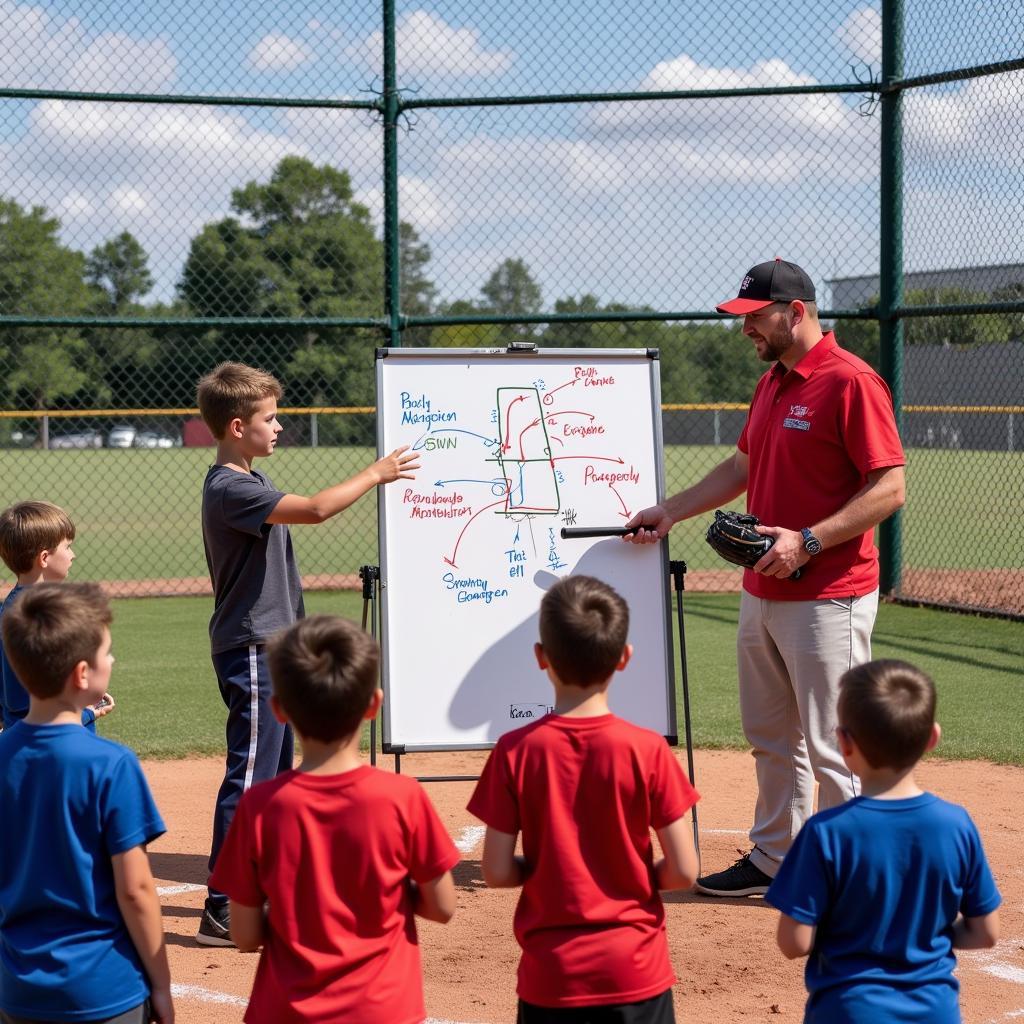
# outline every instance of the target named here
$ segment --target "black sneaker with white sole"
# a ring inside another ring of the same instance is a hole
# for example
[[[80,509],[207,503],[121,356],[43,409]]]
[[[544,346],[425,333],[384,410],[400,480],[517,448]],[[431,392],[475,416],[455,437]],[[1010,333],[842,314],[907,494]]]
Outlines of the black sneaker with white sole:
[[[206,946],[221,946],[226,947],[235,946],[229,935],[230,915],[230,905],[226,902],[214,902],[208,898],[205,903],[204,910],[196,938],[197,943]]]
[[[732,866],[717,873],[698,878],[694,888],[696,892],[711,896],[726,897],[739,897],[755,895],[765,895],[773,879],[750,861],[749,852],[738,859]]]

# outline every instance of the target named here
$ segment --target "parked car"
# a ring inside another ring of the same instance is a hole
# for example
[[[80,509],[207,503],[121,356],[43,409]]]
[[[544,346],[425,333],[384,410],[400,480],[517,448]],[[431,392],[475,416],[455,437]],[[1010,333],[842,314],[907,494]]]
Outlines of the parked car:
[[[107,446],[113,448],[128,448],[132,447],[137,435],[137,429],[133,426],[126,424],[118,424],[111,428],[107,437]]]
[[[52,449],[97,449],[103,447],[103,435],[94,429],[60,435],[51,435],[48,446]]]
[[[10,433],[5,446],[16,448],[29,448],[35,445],[38,439],[38,434],[34,431],[15,428]]]
[[[172,435],[150,431],[142,431],[135,435],[133,443],[133,447],[144,448],[158,448],[162,449],[176,447],[181,445],[181,439]]]

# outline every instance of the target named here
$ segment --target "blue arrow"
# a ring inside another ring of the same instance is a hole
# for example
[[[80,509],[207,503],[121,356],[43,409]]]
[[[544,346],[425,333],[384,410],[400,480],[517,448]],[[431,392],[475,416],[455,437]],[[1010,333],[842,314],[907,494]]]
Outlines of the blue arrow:
[[[446,484],[455,483],[475,483],[486,484],[492,486],[496,484],[504,484],[504,478],[495,478],[490,480],[478,479],[457,479],[439,480],[435,481],[435,486],[442,487]]]

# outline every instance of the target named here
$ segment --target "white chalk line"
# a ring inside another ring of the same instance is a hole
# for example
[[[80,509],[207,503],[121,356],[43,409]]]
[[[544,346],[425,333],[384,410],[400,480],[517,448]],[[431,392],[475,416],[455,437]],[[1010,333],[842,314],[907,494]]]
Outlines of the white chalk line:
[[[749,831],[749,829],[711,829],[701,828],[699,831],[703,834],[732,835],[746,835]]]
[[[1024,969],[1009,961],[1009,958],[1018,959],[1017,952],[1024,940],[1017,937],[999,941],[991,950],[960,951],[957,955],[960,963],[1003,980],[1024,986]],[[1008,1013],[1003,1019],[1010,1019],[1024,1016],[1024,1009]]]
[[[156,891],[159,896],[166,896],[192,892],[206,889],[206,885],[192,884],[179,884],[177,885],[158,886]]]
[[[231,995],[194,985],[173,983],[171,987],[172,996],[177,999],[193,1000],[202,1002],[246,1007],[249,1003],[247,998]]]
[[[454,844],[461,854],[468,854],[483,840],[486,830],[486,826],[467,826],[461,830],[459,837],[454,840]]]

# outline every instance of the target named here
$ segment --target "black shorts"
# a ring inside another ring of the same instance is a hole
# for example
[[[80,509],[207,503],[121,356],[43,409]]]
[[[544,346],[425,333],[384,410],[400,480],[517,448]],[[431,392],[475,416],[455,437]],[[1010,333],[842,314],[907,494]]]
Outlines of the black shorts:
[[[537,1006],[520,1000],[518,1004],[517,1024],[676,1024],[671,988],[660,995],[637,1002],[581,1007],[550,1008]]]

